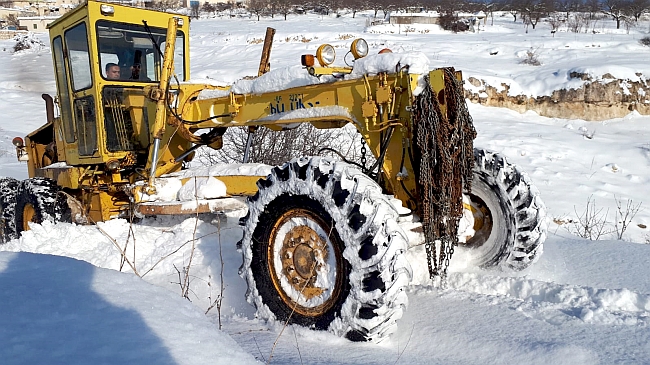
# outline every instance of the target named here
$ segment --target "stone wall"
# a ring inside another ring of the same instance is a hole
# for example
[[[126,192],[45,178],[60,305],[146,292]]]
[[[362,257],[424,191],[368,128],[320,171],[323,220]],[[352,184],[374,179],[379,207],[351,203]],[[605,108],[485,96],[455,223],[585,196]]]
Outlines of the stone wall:
[[[581,79],[585,82],[581,88],[556,90],[551,96],[529,97],[524,95],[508,96],[509,85],[502,84],[497,87],[488,84],[483,80],[471,77],[467,80],[475,89],[466,88],[466,95],[472,102],[490,106],[505,107],[522,113],[528,110],[532,110],[543,116],[570,119],[580,119],[596,121],[622,117],[635,110],[644,115],[650,115],[650,95],[645,94],[650,92],[650,80],[633,81],[629,80],[619,80],[608,74],[604,75],[598,80],[592,80],[588,74],[572,73],[569,77]]]
[[[12,39],[18,34],[25,34],[28,32],[24,31],[23,31],[3,30],[0,30],[0,40],[3,40]]]

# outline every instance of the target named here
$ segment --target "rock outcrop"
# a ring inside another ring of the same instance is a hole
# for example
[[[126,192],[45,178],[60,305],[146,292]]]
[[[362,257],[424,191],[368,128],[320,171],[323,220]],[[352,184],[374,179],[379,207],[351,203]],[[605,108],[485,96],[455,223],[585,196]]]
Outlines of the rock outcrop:
[[[573,72],[569,74],[570,78],[584,80],[583,85],[576,89],[566,89],[556,90],[549,96],[532,97],[524,95],[513,96],[509,94],[510,86],[504,83],[496,86],[490,85],[483,80],[471,77],[467,80],[473,87],[465,89],[466,97],[473,102],[489,106],[505,107],[522,113],[528,110],[532,110],[543,116],[570,119],[580,119],[596,121],[622,117],[635,110],[644,115],[650,115],[650,95],[645,94],[647,89],[650,93],[650,81],[639,76],[638,81],[617,79],[609,74],[602,75],[599,79],[594,80],[588,74]]]

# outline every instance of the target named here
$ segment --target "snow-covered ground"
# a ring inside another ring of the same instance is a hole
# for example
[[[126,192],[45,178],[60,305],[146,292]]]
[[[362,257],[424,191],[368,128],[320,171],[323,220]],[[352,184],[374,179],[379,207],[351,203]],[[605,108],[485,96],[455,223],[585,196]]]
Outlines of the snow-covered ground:
[[[650,179],[650,117],[633,113],[623,118],[598,122],[545,118],[530,112],[521,114],[509,110],[469,105],[478,134],[476,145],[504,154],[532,177],[548,207],[549,235],[539,262],[524,273],[512,274],[467,269],[462,251],[452,260],[449,290],[434,289],[423,274],[416,277],[408,292],[410,304],[393,338],[379,345],[353,343],[330,334],[297,327],[283,328],[254,319],[254,310],[244,299],[246,287],[238,272],[242,256],[234,248],[241,235],[237,214],[225,217],[147,219],[132,227],[120,219],[95,226],[38,225],[18,239],[0,247],[0,256],[0,338],[2,363],[195,363],[218,362],[237,364],[254,362],[325,364],[487,364],[571,364],[650,363],[650,270],[646,263],[650,248],[650,201],[646,198]],[[367,38],[372,53],[388,47],[396,51],[421,51],[429,58],[431,67],[454,66],[465,75],[510,84],[512,92],[547,96],[555,89],[573,85],[567,75],[574,69],[599,77],[607,73],[617,77],[650,77],[649,50],[637,42],[649,30],[647,21],[628,31],[615,29],[612,20],[601,20],[579,35],[562,28],[553,36],[546,24],[527,31],[510,16],[497,16],[477,33],[449,34],[428,26],[401,27],[388,25],[366,28],[366,15],[335,17],[310,15],[261,20],[217,18],[193,21],[191,41],[192,79],[230,83],[257,72],[265,27],[277,28],[271,59],[271,69],[298,65],[300,54],[313,53],[321,43],[333,43],[341,59],[355,36]],[[10,140],[38,128],[46,118],[41,93],[55,90],[49,47],[12,54],[13,41],[0,41],[0,61],[4,72],[0,79],[0,175],[27,178],[26,166],[15,161]],[[618,204],[640,206],[621,241],[611,232],[596,242],[577,237],[574,223],[584,212],[589,200],[614,229]],[[191,269],[191,305],[181,297],[177,269],[187,264],[194,237],[198,239]],[[136,277],[129,265],[123,265],[113,241],[124,246],[132,228],[137,239],[129,241],[127,255],[146,283]],[[521,56],[533,47],[544,65],[537,67],[520,64]],[[203,316],[218,297],[222,270],[225,289],[220,317],[215,306]],[[416,268],[425,262],[415,251],[412,256]],[[93,265],[48,255],[65,256],[89,262]]]

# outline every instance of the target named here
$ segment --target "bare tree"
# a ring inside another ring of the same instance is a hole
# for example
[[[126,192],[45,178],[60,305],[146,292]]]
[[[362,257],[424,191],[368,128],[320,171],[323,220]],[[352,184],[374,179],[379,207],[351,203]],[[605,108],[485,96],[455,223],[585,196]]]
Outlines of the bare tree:
[[[375,0],[379,2],[380,2],[382,11],[385,19],[391,11],[395,9],[395,5],[393,1],[391,0]]]
[[[578,0],[556,0],[555,6],[555,10],[559,11],[564,13],[565,19],[569,19],[571,13],[578,12],[582,5],[582,1]]]
[[[206,2],[202,5],[201,10],[201,11],[208,14],[209,15],[211,15],[217,11],[216,7],[212,4],[208,2]]]
[[[283,15],[285,21],[286,19],[287,21],[287,15],[292,12],[290,11],[292,10],[294,5],[294,1],[290,0],[271,0],[272,7],[273,7],[278,14]]]
[[[251,13],[256,15],[258,21],[260,20],[260,16],[264,13],[267,8],[268,4],[268,0],[250,0],[248,4],[248,9]]]
[[[603,8],[600,0],[585,0],[585,1],[583,5],[584,11],[588,12],[590,17],[590,19],[594,19],[595,15],[601,12]]]
[[[635,21],[639,22],[638,21],[641,15],[646,12],[650,9],[650,0],[631,0],[627,5],[628,10],[629,14],[633,17]]]
[[[373,16],[376,20],[378,11],[382,9],[382,6],[380,1],[373,1],[369,2],[369,9],[373,10],[374,11],[374,15],[375,16]]]
[[[14,14],[8,14],[5,18],[5,20],[8,26],[12,26],[18,29],[19,23],[19,22],[16,15]]]
[[[357,12],[358,12],[365,9],[370,8],[366,1],[364,0],[343,0],[341,4],[343,7],[347,7],[352,13],[353,18],[355,18]]]
[[[507,5],[506,2],[499,0],[486,0],[482,2],[472,3],[477,9],[473,11],[483,11],[491,20],[491,25],[494,25],[494,11],[502,11],[507,9]]]
[[[341,6],[341,2],[338,0],[322,0],[318,3],[324,11],[326,13],[323,15],[329,15],[332,11],[336,12]]]
[[[617,29],[620,29],[621,22],[627,18],[627,7],[626,9],[627,1],[625,0],[604,0],[603,4],[603,8],[602,12],[606,15],[611,17],[615,20],[617,25]]]
[[[510,13],[513,17],[513,22],[517,22],[517,20],[520,14],[520,5],[518,0],[502,0],[503,8],[506,11]]]
[[[520,3],[520,12],[524,19],[526,25],[530,24],[534,30],[539,21],[546,13],[550,11],[549,6],[551,6],[552,2],[544,0],[525,0]]]

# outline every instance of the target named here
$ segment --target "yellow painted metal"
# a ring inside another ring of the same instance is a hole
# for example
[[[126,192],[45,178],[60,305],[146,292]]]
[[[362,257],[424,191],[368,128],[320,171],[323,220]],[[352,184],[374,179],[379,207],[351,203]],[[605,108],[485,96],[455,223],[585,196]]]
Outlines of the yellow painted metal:
[[[242,196],[253,195],[258,191],[256,183],[260,178],[263,178],[267,176],[240,175],[230,175],[226,176],[211,176],[211,177],[219,180],[225,184],[226,188],[226,196]],[[193,177],[181,179],[182,184],[192,183]]]
[[[31,133],[26,139],[30,159],[28,163],[29,177],[42,176],[53,179],[81,202],[90,218],[95,221],[106,220],[116,216],[128,202],[128,196],[121,191],[123,186],[136,182],[137,174],[124,175],[120,172],[109,171],[103,167],[108,160],[122,160],[122,167],[134,166],[138,158],[130,151],[108,151],[106,144],[106,132],[103,126],[104,112],[102,105],[102,91],[106,85],[115,87],[114,81],[103,79],[100,65],[96,21],[109,21],[142,26],[144,18],[151,29],[167,29],[171,19],[180,19],[177,31],[184,36],[183,48],[185,55],[183,75],[189,79],[189,18],[185,16],[89,0],[49,25],[51,41],[60,37],[63,41],[63,48],[67,49],[65,34],[69,29],[84,23],[87,32],[91,87],[75,91],[70,80],[63,80],[62,85],[66,85],[66,93],[71,99],[63,99],[59,93],[58,103],[68,103],[73,111],[73,117],[79,117],[74,112],[73,100],[92,97],[95,102],[94,114],[97,134],[97,148],[92,155],[82,157],[79,153],[79,143],[76,139],[71,143],[65,142],[61,117]],[[138,146],[150,146],[152,138],[150,131],[156,115],[155,101],[148,98],[143,89],[142,83],[121,80],[119,86],[122,91],[120,105],[130,116],[133,121],[133,139]],[[165,128],[166,114],[160,113],[162,117],[161,137],[165,140],[159,153],[160,166],[158,170],[160,174],[179,170],[181,165],[173,160],[191,146],[189,141],[175,134],[173,129]],[[52,135],[59,161],[65,161],[65,167],[47,167],[52,160],[45,159],[45,150]],[[66,58],[64,64],[66,77],[71,78],[71,66]],[[109,5],[115,10],[111,13],[102,14],[101,5]],[[175,41],[177,32],[167,39]],[[65,121],[72,124],[82,121]],[[173,59],[170,55],[170,66]]]
[[[347,74],[351,73],[352,69],[351,67],[308,67],[307,70],[310,75],[317,76],[326,75],[343,74]]]
[[[76,167],[67,166],[65,167],[52,167],[42,168],[36,169],[33,176],[47,177],[57,182],[59,186],[71,189],[78,189],[82,183],[80,178],[83,171],[83,169]]]
[[[26,203],[23,209],[22,217],[23,225],[23,231],[27,231],[30,230],[29,223],[34,221],[35,215],[36,217],[36,212],[34,206],[30,203]]]
[[[54,178],[82,201],[93,219],[104,220],[116,214],[128,201],[128,197],[120,195],[125,188],[144,178],[153,186],[153,178],[182,169],[182,161],[176,160],[194,144],[202,140],[194,134],[197,130],[241,126],[265,126],[276,131],[291,127],[298,123],[310,123],[318,128],[339,128],[349,123],[353,124],[365,139],[369,149],[377,158],[388,132],[392,130],[381,169],[384,188],[415,210],[419,207],[417,184],[409,150],[413,145],[414,130],[411,109],[422,76],[401,71],[376,75],[366,75],[362,78],[298,87],[274,92],[251,94],[237,94],[229,87],[185,83],[169,85],[175,100],[171,104],[167,93],[169,78],[174,72],[174,48],[177,31],[184,35],[184,75],[189,79],[189,17],[89,0],[50,25],[50,38],[62,37],[68,29],[82,23],[86,24],[90,57],[92,86],[83,90],[73,90],[68,81],[67,92],[72,100],[59,100],[72,106],[73,100],[90,97],[100,100],[104,87],[116,85],[101,76],[96,21],[111,21],[141,26],[144,18],[151,28],[167,29],[167,40],[159,85],[147,87],[137,82],[121,82],[124,97],[119,106],[133,119],[134,142],[142,148],[137,151],[108,151],[106,144],[106,132],[103,127],[104,108],[96,107],[98,147],[91,156],[80,156],[78,140],[68,144],[63,137],[60,118],[56,118],[53,125],[43,127],[38,136],[26,139],[30,159],[29,166],[30,176],[42,175]],[[36,141],[52,129],[59,157],[71,168],[47,170],[38,161],[43,156],[47,144]],[[250,195],[258,191],[255,182],[259,177],[219,177],[227,185],[227,195]],[[429,73],[431,87],[439,96],[444,117],[446,110],[444,103],[444,70],[434,70]],[[313,74],[350,73],[351,68],[315,67],[304,70]],[[131,170],[127,175],[106,170],[103,164],[116,159]],[[113,14],[101,14],[101,4],[113,6]],[[155,139],[161,142],[157,151],[157,161],[153,161]],[[210,142],[211,147],[220,148],[221,141],[217,139]],[[213,90],[218,97],[209,97],[208,90]],[[71,74],[66,60],[67,75]]]
[[[144,18],[149,27],[167,29],[170,18],[182,19],[183,25],[178,27],[179,31],[185,34],[184,50],[186,55],[189,55],[189,43],[187,39],[189,35],[189,18],[185,16],[174,14],[175,15],[139,8],[89,0],[88,1],[55,21],[48,26],[51,41],[57,37],[63,37],[66,31],[78,24],[85,23],[88,32],[90,65],[99,65],[99,53],[95,23],[99,21],[111,21],[141,25]],[[85,164],[101,164],[112,158],[123,159],[128,152],[111,152],[105,147],[106,133],[103,128],[97,128],[98,151],[90,156],[79,156],[79,143],[57,143],[57,150],[64,151],[66,164],[74,166]],[[104,86],[114,84],[109,80],[105,80],[101,75],[101,67],[93,67],[91,71],[92,87],[75,92],[68,83],[68,93],[75,98],[87,97],[92,96],[96,102],[100,100],[99,96]],[[111,5],[114,9],[114,14],[102,14],[100,5]],[[134,120],[143,121],[141,109],[145,99],[138,102],[140,112],[135,111]],[[101,121],[105,118],[103,108],[97,108],[95,116],[97,121]],[[141,87],[140,83],[135,82],[121,82],[120,86],[127,87]],[[189,62],[187,58],[184,63],[184,77],[189,78]],[[140,126],[135,126],[135,132],[146,133]],[[72,101],[59,99],[61,103],[72,103]],[[68,77],[71,70],[66,66]],[[60,130],[60,123],[54,130]],[[139,135],[140,140],[147,138]]]
[[[364,137],[374,155],[379,156],[383,139],[389,126],[394,129],[383,163],[382,170],[387,191],[394,194],[413,210],[418,208],[415,174],[407,151],[413,144],[414,129],[409,108],[412,104],[420,76],[400,72],[322,84],[299,87],[281,91],[262,94],[236,94],[215,98],[187,98],[181,87],[178,106],[184,120],[205,120],[193,126],[200,128],[243,126],[264,126],[277,130],[296,123],[310,123],[321,128],[337,128],[346,123],[352,123]],[[446,112],[444,101],[444,70],[438,69],[429,73],[431,87],[438,94],[444,116]],[[313,108],[319,108],[324,111],[320,113],[308,113]],[[196,95],[199,89],[195,87],[190,95]]]
[[[492,213],[483,200],[475,195],[471,194],[467,197],[469,198],[469,203],[463,202],[463,209],[471,211],[474,223],[472,228],[474,232],[472,236],[466,238],[465,246],[474,247],[479,247],[487,241],[491,234],[493,227],[493,220]]]

